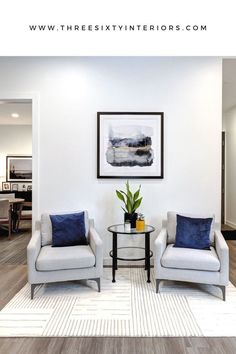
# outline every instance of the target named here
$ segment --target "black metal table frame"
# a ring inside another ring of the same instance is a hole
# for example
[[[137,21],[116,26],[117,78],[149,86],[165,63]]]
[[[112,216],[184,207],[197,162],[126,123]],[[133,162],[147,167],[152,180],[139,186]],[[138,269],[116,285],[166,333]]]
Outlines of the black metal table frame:
[[[153,253],[150,249],[150,232],[153,232],[151,231],[149,232],[144,232],[145,236],[145,248],[141,247],[131,247],[133,246],[127,247],[123,247],[117,248],[117,234],[120,232],[112,232],[113,236],[113,242],[112,246],[113,248],[109,253],[109,254],[112,258],[112,282],[116,282],[115,277],[115,271],[118,270],[117,261],[117,260],[128,261],[138,261],[145,260],[145,269],[147,272],[147,282],[150,283],[150,259],[153,255]],[[143,258],[125,258],[117,257],[117,253],[118,249],[126,249],[128,248],[132,248],[132,249],[136,248],[145,250],[145,257]],[[141,234],[143,233],[138,233]]]

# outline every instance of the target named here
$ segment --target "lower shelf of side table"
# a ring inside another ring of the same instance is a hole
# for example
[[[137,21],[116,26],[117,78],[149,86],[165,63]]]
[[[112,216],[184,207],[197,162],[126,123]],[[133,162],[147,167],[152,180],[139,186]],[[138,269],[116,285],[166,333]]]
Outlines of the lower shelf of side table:
[[[146,259],[145,254],[145,248],[141,247],[134,247],[130,246],[132,247],[121,247],[117,248],[117,255],[116,259],[118,260],[125,261],[141,261]],[[130,251],[133,250],[137,253],[135,257],[126,256],[125,253],[130,253],[126,251]],[[153,252],[150,250],[148,258],[150,258],[153,256]],[[114,258],[113,257],[113,251],[112,249],[109,253],[110,257]],[[143,252],[143,256],[142,254]]]

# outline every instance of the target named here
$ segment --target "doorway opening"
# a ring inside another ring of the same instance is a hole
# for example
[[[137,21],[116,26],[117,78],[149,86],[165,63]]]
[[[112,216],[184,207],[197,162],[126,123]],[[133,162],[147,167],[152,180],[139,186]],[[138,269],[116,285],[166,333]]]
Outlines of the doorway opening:
[[[221,193],[222,197],[221,206],[221,216],[222,230],[223,234],[226,239],[236,239],[236,163],[235,165],[236,158],[236,93],[236,59],[223,59],[223,110],[222,133],[222,182]]]
[[[32,143],[32,99],[0,99],[0,212],[4,213],[2,217],[3,222],[0,223],[0,242],[2,242],[1,249],[3,252],[8,241],[13,242],[16,249],[17,247],[16,242],[22,245],[18,248],[24,252],[32,233],[32,157],[33,152]],[[5,212],[7,207],[10,213]],[[21,246],[25,243],[25,247]],[[0,260],[1,258],[1,250],[0,252]]]

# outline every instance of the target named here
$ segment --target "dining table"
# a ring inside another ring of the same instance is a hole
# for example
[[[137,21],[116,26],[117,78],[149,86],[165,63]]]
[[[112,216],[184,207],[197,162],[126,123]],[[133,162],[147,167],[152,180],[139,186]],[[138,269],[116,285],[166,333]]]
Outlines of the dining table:
[[[8,199],[10,204],[13,206],[14,205],[23,203],[25,200],[26,199],[20,198],[6,198]]]

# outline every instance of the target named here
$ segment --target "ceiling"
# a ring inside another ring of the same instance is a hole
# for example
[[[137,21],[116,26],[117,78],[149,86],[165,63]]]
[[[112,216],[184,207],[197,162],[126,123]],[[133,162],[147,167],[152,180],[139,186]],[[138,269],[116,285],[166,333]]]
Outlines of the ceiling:
[[[32,125],[32,104],[31,100],[0,100],[0,125]],[[10,115],[16,113],[20,116],[18,118],[14,118]]]
[[[226,112],[235,106],[236,106],[236,59],[224,59],[223,62],[223,111]]]

